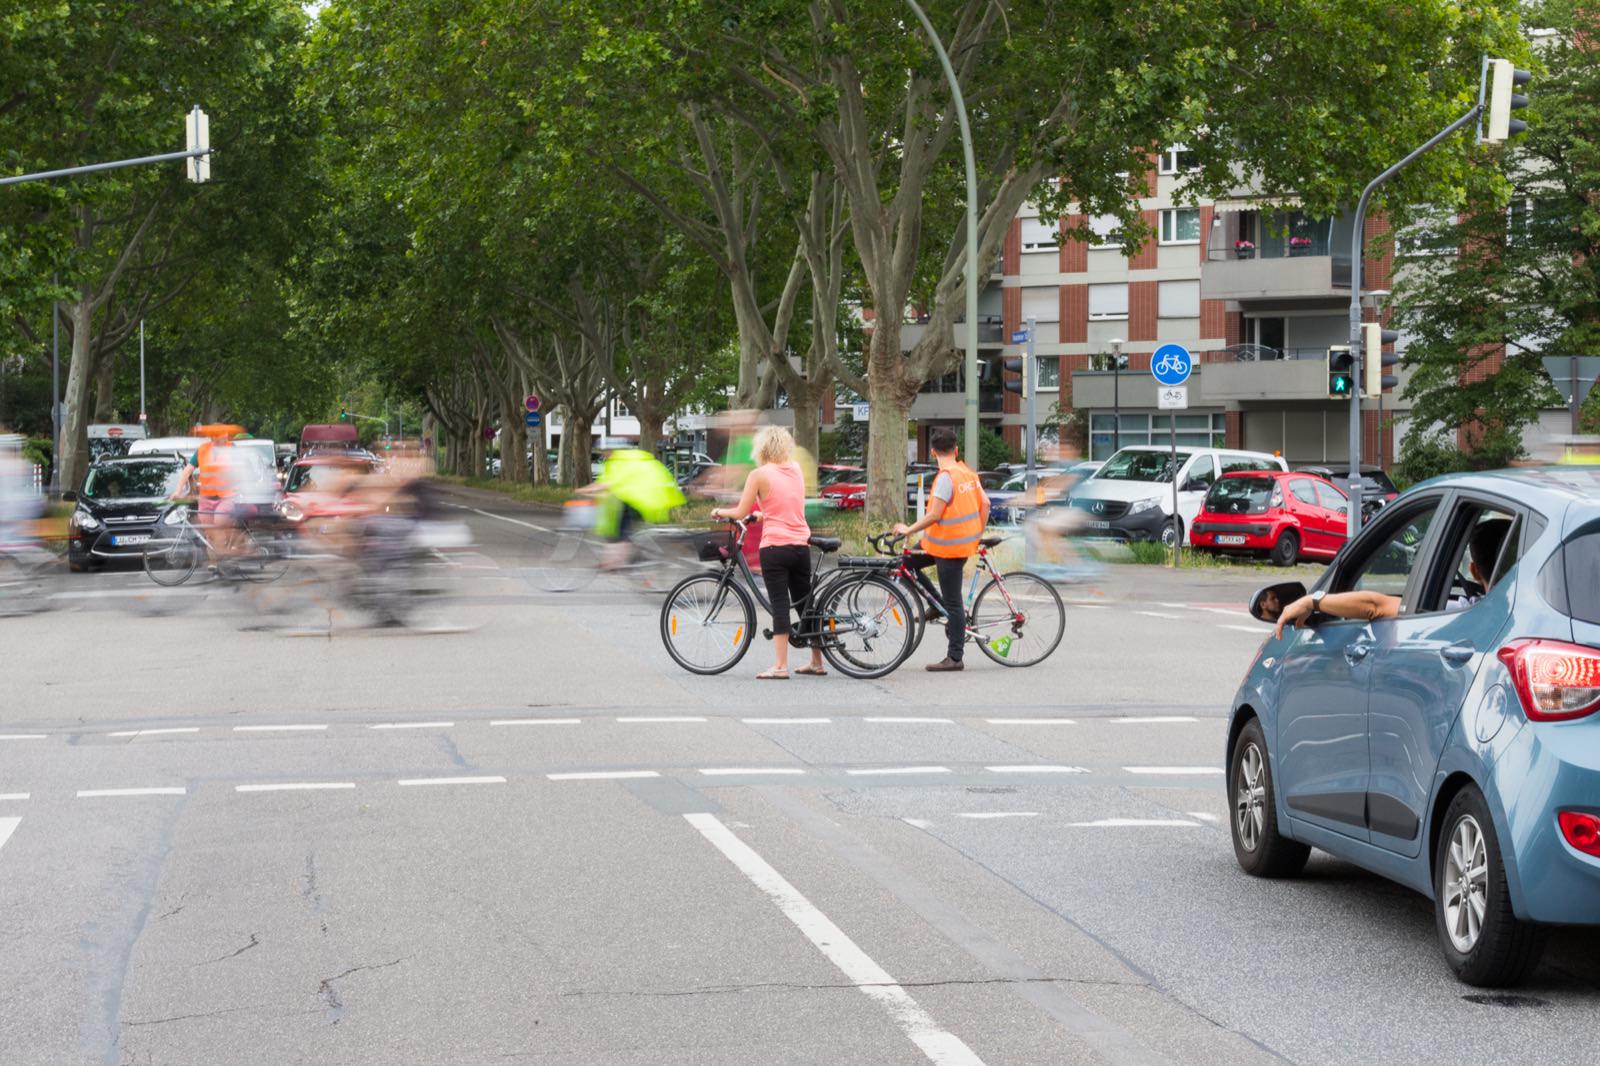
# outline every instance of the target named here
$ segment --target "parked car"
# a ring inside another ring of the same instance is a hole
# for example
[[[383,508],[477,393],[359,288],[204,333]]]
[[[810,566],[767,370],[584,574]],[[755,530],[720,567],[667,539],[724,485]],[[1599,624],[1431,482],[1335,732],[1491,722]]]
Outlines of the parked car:
[[[196,454],[206,438],[194,436],[174,436],[170,437],[148,438],[133,441],[126,454],[131,457],[162,454],[173,455],[186,459]]]
[[[864,508],[867,488],[864,467],[831,464],[819,466],[819,495],[822,499],[830,501],[840,508],[850,510]]]
[[[346,500],[346,494],[356,481],[374,472],[378,467],[376,463],[349,453],[330,451],[317,453],[297,460],[290,469],[277,510],[288,521],[298,523],[321,519],[331,519],[362,512],[366,505]]]
[[[359,436],[355,425],[351,423],[334,423],[332,424],[309,424],[304,426],[301,433],[299,445],[299,454],[306,455],[314,448],[344,448],[353,449],[358,446]]]
[[[1399,495],[1399,491],[1382,467],[1374,465],[1363,465],[1360,469],[1364,498],[1378,497],[1383,503],[1391,502]],[[1298,468],[1303,472],[1315,475],[1330,481],[1348,493],[1347,489],[1349,478],[1349,468],[1325,465],[1314,465]]]
[[[1179,447],[1176,451],[1176,471],[1169,447],[1137,446],[1120,449],[1091,475],[1078,483],[1069,494],[1070,504],[1084,512],[1086,534],[1128,540],[1158,540],[1169,547],[1187,538],[1207,492],[1221,475],[1237,471],[1288,470],[1281,456],[1229,449]],[[1173,514],[1173,483],[1175,474],[1178,482],[1178,515]]]
[[[103,459],[90,468],[77,492],[63,493],[63,498],[75,504],[68,520],[68,565],[73,572],[81,572],[113,560],[141,558],[149,541],[160,538],[162,522],[182,507],[171,500],[184,463],[171,453]]]
[[[1190,541],[1195,549],[1218,553],[1265,554],[1278,566],[1292,566],[1302,558],[1332,559],[1345,544],[1348,530],[1348,499],[1340,489],[1325,479],[1300,472],[1263,471],[1229,473],[1220,478],[1207,494],[1190,532]]]
[[[1313,846],[1416,890],[1432,900],[1439,945],[1451,969],[1467,984],[1513,985],[1535,967],[1548,924],[1600,925],[1600,580],[1600,472],[1591,467],[1462,474],[1433,479],[1401,495],[1355,538],[1314,587],[1323,595],[1364,590],[1388,608],[1377,620],[1344,620],[1320,612],[1264,642],[1232,702],[1226,750],[1231,831],[1236,859],[1247,873],[1266,878],[1298,874]],[[1306,590],[1298,582],[1258,591],[1250,613],[1266,622]],[[1289,897],[1275,902],[1272,922],[1293,924]]]
[[[1016,503],[1026,489],[1026,467],[1019,472],[1015,470],[1015,464],[1007,464],[1013,469],[992,486],[985,480],[984,487],[991,503],[990,523],[1019,523],[1025,515],[1027,508]],[[1096,461],[1082,461],[1065,466],[1055,465],[1035,469],[1036,483],[1068,475],[1079,481],[1104,465]]]

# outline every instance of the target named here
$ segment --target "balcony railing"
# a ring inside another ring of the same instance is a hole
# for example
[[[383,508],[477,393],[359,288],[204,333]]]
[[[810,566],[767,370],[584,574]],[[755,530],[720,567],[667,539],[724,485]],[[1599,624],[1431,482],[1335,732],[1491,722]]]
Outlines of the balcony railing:
[[[1234,363],[1323,360],[1327,357],[1328,347],[1291,347],[1281,348],[1249,343],[1244,343],[1219,349],[1204,350],[1196,354],[1199,363]]]
[[[1318,219],[1299,211],[1241,210],[1220,210],[1215,213],[1207,242],[1207,259],[1211,261],[1331,257],[1331,284],[1345,287],[1349,285],[1351,245],[1350,220],[1343,215]]]

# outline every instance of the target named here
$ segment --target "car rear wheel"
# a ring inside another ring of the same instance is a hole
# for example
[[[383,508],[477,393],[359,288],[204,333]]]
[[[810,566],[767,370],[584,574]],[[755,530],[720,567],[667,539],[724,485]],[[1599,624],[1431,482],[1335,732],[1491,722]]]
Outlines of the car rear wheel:
[[[1175,517],[1167,522],[1162,528],[1160,536],[1161,542],[1164,547],[1170,550],[1182,541],[1183,528],[1181,519]]]
[[[1285,878],[1298,874],[1309,858],[1310,847],[1281,835],[1276,820],[1275,796],[1264,734],[1258,720],[1252,719],[1243,729],[1234,746],[1230,767],[1231,833],[1236,858],[1242,869],[1253,876],[1268,878]]]
[[[1512,909],[1507,881],[1493,822],[1483,796],[1476,787],[1468,785],[1455,796],[1448,808],[1437,844],[1435,868],[1435,915],[1441,948],[1453,972],[1462,982],[1479,987],[1504,987],[1520,983],[1537,965],[1546,934],[1540,926],[1517,919]]]
[[[1294,565],[1299,560],[1300,545],[1299,536],[1295,531],[1286,529],[1280,534],[1271,551],[1271,560],[1276,566],[1285,567]]]

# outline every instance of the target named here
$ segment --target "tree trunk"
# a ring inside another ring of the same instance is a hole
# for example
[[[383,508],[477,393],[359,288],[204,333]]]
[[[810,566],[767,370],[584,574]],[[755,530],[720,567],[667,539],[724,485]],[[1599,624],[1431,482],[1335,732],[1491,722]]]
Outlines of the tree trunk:
[[[62,398],[63,407],[61,432],[60,487],[64,490],[77,490],[87,468],[87,417],[91,380],[92,304],[84,293],[79,301],[63,306],[63,314],[71,324],[71,345],[67,378]]]
[[[649,407],[642,406],[634,410],[640,425],[638,447],[652,455],[657,455],[663,435],[662,431],[665,417]]]
[[[560,455],[560,479],[563,484],[576,488],[586,485],[591,481],[591,437],[594,415],[590,413],[578,413],[568,409],[564,413]]]
[[[532,458],[531,481],[535,486],[550,484],[550,475],[546,428],[542,424],[532,433]]]
[[[918,386],[907,384],[900,347],[900,324],[897,316],[878,316],[868,352],[868,397],[870,408],[867,453],[868,494],[866,502],[868,521],[875,524],[903,521],[906,512],[905,479],[908,414]]]
[[[107,352],[99,358],[95,373],[95,391],[94,420],[101,423],[115,421],[116,411],[114,404],[114,383],[115,361],[113,353]]]
[[[794,418],[794,438],[798,447],[805,449],[815,461],[820,459],[820,419],[819,402],[822,389],[808,383],[803,387],[789,392],[790,405]]]

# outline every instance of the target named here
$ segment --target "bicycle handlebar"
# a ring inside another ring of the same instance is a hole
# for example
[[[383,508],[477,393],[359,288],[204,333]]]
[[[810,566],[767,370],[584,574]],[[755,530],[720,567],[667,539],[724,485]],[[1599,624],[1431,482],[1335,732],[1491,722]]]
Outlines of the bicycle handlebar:
[[[885,532],[871,535],[867,539],[877,552],[886,555],[896,554],[893,546],[905,540],[905,535]]]

